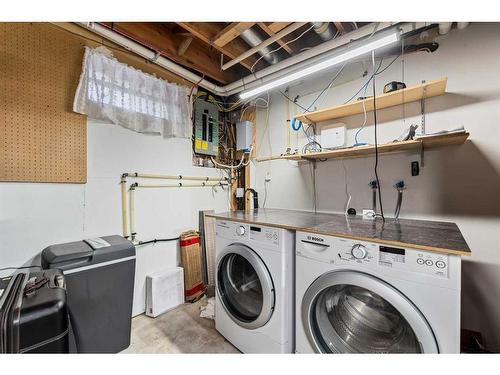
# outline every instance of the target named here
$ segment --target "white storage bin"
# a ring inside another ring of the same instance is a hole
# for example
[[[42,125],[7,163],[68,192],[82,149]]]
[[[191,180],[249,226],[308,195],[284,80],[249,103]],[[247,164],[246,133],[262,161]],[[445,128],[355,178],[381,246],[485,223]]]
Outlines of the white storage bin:
[[[184,284],[183,267],[175,267],[162,270],[146,276],[146,315],[153,317],[156,317],[184,303]]]

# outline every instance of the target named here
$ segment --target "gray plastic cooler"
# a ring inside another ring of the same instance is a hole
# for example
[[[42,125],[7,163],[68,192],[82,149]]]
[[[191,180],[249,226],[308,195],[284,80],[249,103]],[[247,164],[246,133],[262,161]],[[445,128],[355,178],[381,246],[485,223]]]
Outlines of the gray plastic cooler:
[[[43,269],[56,268],[61,269],[65,275],[68,299],[68,305],[74,341],[70,339],[70,351],[81,353],[116,353],[127,348],[130,344],[130,337],[135,268],[135,247],[131,242],[120,236],[115,235],[80,241],[49,246],[42,251],[42,265]]]

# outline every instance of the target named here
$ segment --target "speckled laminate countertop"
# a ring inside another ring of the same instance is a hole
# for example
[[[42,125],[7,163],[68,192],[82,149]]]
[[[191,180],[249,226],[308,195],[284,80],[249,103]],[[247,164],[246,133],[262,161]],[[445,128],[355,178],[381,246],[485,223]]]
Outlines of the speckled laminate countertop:
[[[459,255],[471,255],[470,250],[458,227],[455,223],[404,219],[386,219],[384,223],[380,217],[374,220],[364,219],[360,216],[347,216],[340,214],[333,214],[315,213],[303,211],[275,209],[259,209],[247,211],[236,211],[206,215],[215,218],[288,229],[362,240],[395,246],[408,247],[424,250]]]

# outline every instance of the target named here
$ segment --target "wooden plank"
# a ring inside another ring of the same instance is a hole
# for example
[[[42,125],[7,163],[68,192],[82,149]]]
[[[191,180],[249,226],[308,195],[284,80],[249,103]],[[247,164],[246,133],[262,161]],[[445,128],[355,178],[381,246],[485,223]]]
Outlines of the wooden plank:
[[[376,97],[376,106],[377,110],[420,100],[424,97],[424,92],[426,98],[442,95],[446,92],[447,77],[439,79],[392,92],[380,95]],[[359,114],[364,112],[363,103],[367,112],[373,111],[373,98],[366,98],[368,99],[356,101],[338,106],[307,113],[300,114],[295,118],[304,123],[317,123],[353,115]]]
[[[193,37],[191,36],[187,37],[181,42],[181,43],[178,49],[178,55],[180,56],[184,55],[187,50],[191,44],[193,40]]]
[[[213,40],[213,44],[219,47],[223,47],[237,37],[242,33],[247,30],[255,24],[255,22],[233,22],[222,30]]]
[[[239,56],[232,60],[222,65],[222,69],[225,70],[238,63],[255,54],[260,51],[264,48],[296,30],[307,23],[301,22],[296,22],[277,33],[273,36],[263,41],[257,45],[251,48]]]
[[[276,34],[263,22],[259,22],[258,25],[264,32],[270,36],[274,36]],[[277,42],[288,54],[293,54],[293,50],[290,47],[290,46],[285,43],[282,39],[278,39]]]
[[[216,23],[198,22],[177,22],[177,24],[197,38],[210,46],[211,46],[226,56],[233,59],[247,50],[248,46],[242,39],[235,39],[223,47],[215,45],[212,41],[220,31],[220,27]],[[253,64],[257,61],[257,57],[251,57],[246,60],[239,63],[247,69],[250,70]],[[263,59],[257,64],[260,69],[268,65]]]
[[[334,24],[337,29],[342,35],[346,33],[346,29],[345,28],[342,24],[342,22],[334,22]]]
[[[470,133],[464,132],[465,133],[443,134],[430,136],[408,141],[387,143],[378,145],[378,154],[389,154],[421,149],[429,149],[454,145],[462,145],[468,138]],[[312,153],[284,156],[273,156],[258,158],[255,160],[258,162],[277,160],[281,159],[286,160],[312,160],[323,159],[346,158],[354,158],[371,156],[375,154],[375,145],[363,146],[327,151],[316,152]]]
[[[292,23],[293,22],[274,22],[267,25],[272,32],[275,33],[279,32],[280,31]]]
[[[220,58],[217,52],[209,49],[206,45],[197,40],[193,41],[183,55],[179,55],[179,46],[183,43],[185,36],[180,35],[173,33],[162,23],[137,22],[113,22],[113,29],[141,42],[153,49],[162,52],[165,56],[182,65],[200,72],[213,79],[225,84],[232,82],[239,77],[232,72],[222,72],[220,68]],[[102,23],[110,27],[112,23]]]

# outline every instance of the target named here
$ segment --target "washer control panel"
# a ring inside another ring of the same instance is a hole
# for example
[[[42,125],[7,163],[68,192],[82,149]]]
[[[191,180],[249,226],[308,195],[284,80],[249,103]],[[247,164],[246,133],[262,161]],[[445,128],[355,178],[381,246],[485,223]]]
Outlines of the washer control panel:
[[[218,220],[216,228],[217,234],[226,238],[243,241],[248,240],[275,246],[279,246],[280,240],[280,234],[279,229],[268,227],[252,225],[246,223],[242,223]]]
[[[374,269],[389,268],[396,270],[430,275],[444,278],[448,278],[448,269],[449,255],[414,249],[410,249],[390,246],[368,242],[342,238],[318,235],[313,235],[305,233],[297,233],[296,255],[298,256],[332,264],[347,265],[366,267]]]

